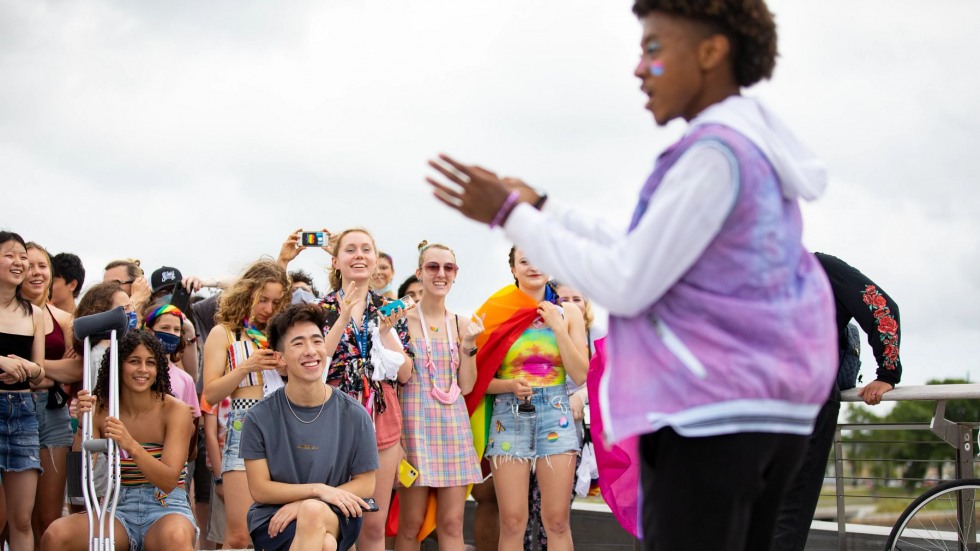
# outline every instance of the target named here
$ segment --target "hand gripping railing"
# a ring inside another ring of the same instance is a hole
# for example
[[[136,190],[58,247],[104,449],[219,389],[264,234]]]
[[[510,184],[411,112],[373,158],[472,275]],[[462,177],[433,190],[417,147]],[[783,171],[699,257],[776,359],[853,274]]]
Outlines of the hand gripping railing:
[[[82,424],[82,491],[88,518],[90,551],[114,551],[114,518],[119,496],[120,474],[120,454],[115,442],[108,438],[93,439],[93,412],[84,414]],[[108,415],[119,418],[118,339],[123,336],[128,328],[128,320],[122,306],[106,312],[76,319],[74,323],[74,335],[84,341],[83,362],[83,388],[91,393],[93,389],[93,382],[91,362],[91,340],[109,340],[109,385]],[[94,464],[98,453],[104,454],[108,461],[105,494],[100,503],[96,492]],[[98,536],[96,536],[96,522],[98,526]]]

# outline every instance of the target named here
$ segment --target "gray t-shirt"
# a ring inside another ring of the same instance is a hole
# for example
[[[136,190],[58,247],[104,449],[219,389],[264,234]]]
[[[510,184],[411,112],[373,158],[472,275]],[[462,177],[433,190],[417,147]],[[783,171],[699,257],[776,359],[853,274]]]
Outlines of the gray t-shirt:
[[[272,481],[294,484],[323,483],[335,487],[349,482],[353,476],[380,468],[372,422],[366,410],[352,398],[341,392],[334,390],[317,418],[321,406],[303,407],[287,402],[285,388],[280,388],[248,411],[243,422],[239,456],[244,459],[266,459]],[[268,522],[282,504],[266,504],[254,503],[248,511],[248,524],[250,532]],[[312,424],[300,423],[290,410],[305,421],[316,419]]]

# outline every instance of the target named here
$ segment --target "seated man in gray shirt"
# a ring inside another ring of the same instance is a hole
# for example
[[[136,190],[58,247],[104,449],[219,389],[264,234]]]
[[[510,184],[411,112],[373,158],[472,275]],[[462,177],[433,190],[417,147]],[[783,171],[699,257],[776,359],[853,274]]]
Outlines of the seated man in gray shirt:
[[[370,506],[360,496],[372,496],[379,462],[372,423],[365,409],[353,399],[324,383],[322,376],[328,360],[323,335],[323,309],[313,305],[296,304],[271,319],[268,326],[270,344],[288,374],[287,384],[250,409],[243,422],[240,455],[244,460],[250,493],[255,502],[248,511],[248,526],[255,548],[267,550],[328,549],[346,550],[355,543],[361,528],[362,514]]]

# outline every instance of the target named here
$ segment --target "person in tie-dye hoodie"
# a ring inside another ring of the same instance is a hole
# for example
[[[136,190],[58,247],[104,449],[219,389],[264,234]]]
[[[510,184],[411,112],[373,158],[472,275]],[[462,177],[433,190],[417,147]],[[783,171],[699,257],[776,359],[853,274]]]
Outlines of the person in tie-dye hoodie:
[[[442,177],[428,179],[438,199],[474,219],[500,226],[537,266],[580,290],[609,311],[608,365],[599,391],[606,433],[614,441],[640,435],[643,530],[647,549],[769,549],[776,515],[788,481],[794,474],[821,404],[827,399],[836,373],[837,355],[833,302],[827,278],[814,256],[803,248],[799,200],[819,197],[826,185],[825,169],[764,103],[742,96],[740,90],[772,75],[777,49],[775,22],[764,0],[635,0],[633,8],[641,23],[640,58],[634,72],[647,99],[646,107],[660,126],[680,117],[689,123],[687,132],[661,155],[642,190],[627,232],[608,226],[593,215],[564,207],[516,179],[503,179],[476,165],[464,165],[445,155],[429,163]]]

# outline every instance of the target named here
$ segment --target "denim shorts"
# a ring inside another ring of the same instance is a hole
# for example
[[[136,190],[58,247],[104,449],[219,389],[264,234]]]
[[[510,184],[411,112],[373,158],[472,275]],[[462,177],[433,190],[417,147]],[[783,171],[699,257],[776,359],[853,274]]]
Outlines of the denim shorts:
[[[44,390],[32,392],[35,404],[36,414],[38,422],[40,448],[71,447],[73,440],[69,411],[67,406],[54,409],[47,409],[48,391]]]
[[[150,484],[145,484],[138,486],[121,487],[119,500],[116,511],[116,517],[124,527],[129,538],[131,551],[141,551],[143,547],[143,541],[147,532],[156,521],[169,514],[178,514],[188,519],[197,532],[197,527],[188,503],[188,497],[184,489],[179,486],[167,494]]]
[[[530,459],[568,453],[578,453],[580,448],[567,392],[563,384],[554,386],[534,388],[530,401],[534,406],[534,414],[527,414],[518,411],[519,399],[512,393],[495,395],[489,437],[485,454],[488,457],[511,457],[521,459]]]
[[[228,424],[226,432],[226,438],[222,455],[222,464],[221,462],[222,473],[233,471],[245,471],[244,460],[239,457],[242,428],[243,421],[249,408],[236,408],[229,411]]]
[[[35,411],[35,404],[30,392],[0,392],[0,471],[21,472],[33,469],[42,471],[40,463],[38,423]]]

